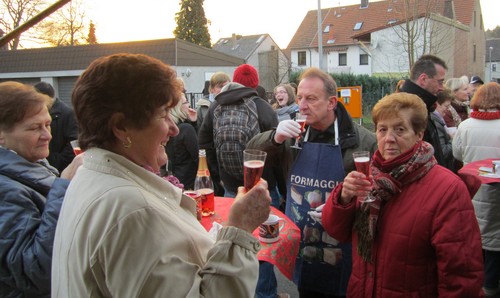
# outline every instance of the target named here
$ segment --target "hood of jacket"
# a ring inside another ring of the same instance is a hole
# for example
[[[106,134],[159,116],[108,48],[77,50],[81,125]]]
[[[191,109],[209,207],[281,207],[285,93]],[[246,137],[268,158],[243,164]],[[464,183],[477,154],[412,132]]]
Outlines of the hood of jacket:
[[[211,103],[208,98],[202,97],[204,98],[199,99],[196,104],[196,108],[198,108],[202,106],[209,107],[210,107]]]
[[[238,83],[229,83],[224,87],[223,91],[216,96],[215,99],[220,105],[225,105],[234,104],[244,98],[255,96],[259,96],[256,90],[252,88],[246,87]]]

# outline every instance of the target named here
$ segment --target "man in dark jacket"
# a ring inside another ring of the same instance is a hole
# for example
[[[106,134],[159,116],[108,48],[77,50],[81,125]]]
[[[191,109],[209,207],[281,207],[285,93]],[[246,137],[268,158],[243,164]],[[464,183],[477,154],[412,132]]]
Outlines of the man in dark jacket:
[[[49,155],[47,158],[48,162],[61,173],[71,162],[75,156],[70,141],[78,139],[78,128],[75,116],[73,110],[55,96],[55,91],[51,84],[43,81],[38,83],[34,86],[37,91],[52,98],[52,105],[49,112],[52,119],[51,126],[51,130],[52,138],[49,144]]]
[[[417,95],[423,100],[427,107],[429,115],[428,119],[431,119],[431,113],[434,111],[438,93],[440,93],[443,89],[444,80],[447,68],[446,63],[441,59],[432,55],[422,55],[415,63],[411,69],[410,74],[410,79],[407,79],[400,90],[400,92],[405,92]],[[435,151],[434,155],[439,164],[446,167],[446,162],[444,158],[439,138],[437,127],[433,121],[428,121],[427,127],[424,134],[424,140],[432,145]]]

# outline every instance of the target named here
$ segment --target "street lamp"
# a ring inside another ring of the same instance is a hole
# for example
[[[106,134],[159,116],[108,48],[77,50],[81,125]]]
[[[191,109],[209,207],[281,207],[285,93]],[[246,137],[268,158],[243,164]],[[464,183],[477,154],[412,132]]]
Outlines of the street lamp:
[[[492,81],[492,71],[491,56],[493,48],[491,45],[489,48],[489,81]]]

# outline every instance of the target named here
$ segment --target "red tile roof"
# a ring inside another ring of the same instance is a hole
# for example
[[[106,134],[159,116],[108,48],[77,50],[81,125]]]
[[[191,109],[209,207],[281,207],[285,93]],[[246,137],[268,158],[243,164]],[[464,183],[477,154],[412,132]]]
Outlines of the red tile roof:
[[[395,24],[389,24],[389,21],[398,22],[417,16],[425,15],[426,12],[432,12],[444,15],[445,0],[429,0],[425,1],[411,0],[409,6],[414,13],[404,14],[409,9],[404,9],[406,1],[402,0],[387,0],[383,1],[370,2],[367,8],[361,8],[359,4],[340,7],[324,8],[321,10],[322,22],[322,32],[328,24],[332,25],[329,33],[322,33],[323,46],[349,45],[354,43],[353,36],[359,36],[385,28]],[[311,10],[306,15],[288,46],[288,49],[316,47],[318,42],[317,39],[317,10]],[[456,20],[463,24],[469,26],[473,19],[473,15],[474,5],[477,0],[454,0],[455,14]],[[364,22],[359,30],[353,30],[357,22]],[[327,43],[334,38],[335,43]],[[478,21],[481,13],[477,13]]]

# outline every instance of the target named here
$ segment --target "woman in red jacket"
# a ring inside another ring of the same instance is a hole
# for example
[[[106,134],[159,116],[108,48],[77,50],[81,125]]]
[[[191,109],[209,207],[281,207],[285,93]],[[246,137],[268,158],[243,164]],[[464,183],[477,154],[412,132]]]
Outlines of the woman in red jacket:
[[[371,166],[372,176],[368,177],[359,172],[353,171],[332,192],[323,210],[323,225],[328,233],[341,242],[352,241],[353,253],[353,264],[347,296],[354,297],[480,297],[483,278],[483,267],[480,234],[468,191],[464,183],[450,171],[438,165],[433,155],[433,147],[422,140],[428,117],[426,106],[419,97],[406,93],[395,93],[380,100],[373,109],[372,116],[376,129],[378,149],[373,156]],[[374,202],[361,204],[357,198],[374,197]]]

